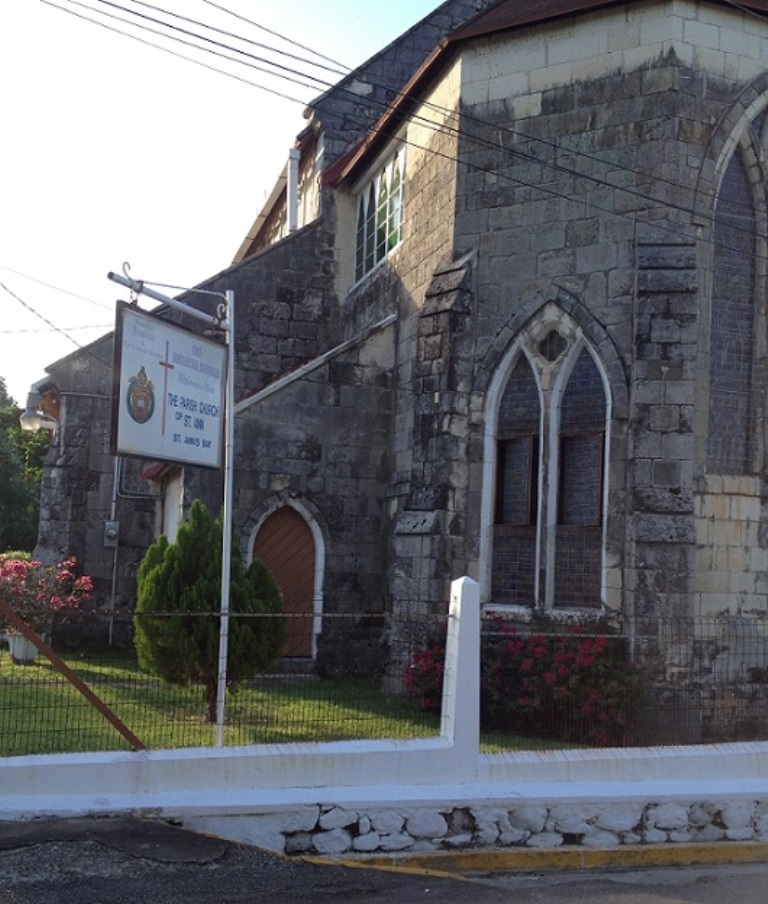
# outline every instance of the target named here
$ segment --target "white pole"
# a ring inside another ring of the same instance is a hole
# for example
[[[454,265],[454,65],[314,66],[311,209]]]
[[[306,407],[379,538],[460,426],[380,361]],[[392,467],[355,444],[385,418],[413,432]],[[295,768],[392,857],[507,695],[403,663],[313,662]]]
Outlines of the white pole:
[[[216,711],[216,746],[223,746],[225,700],[227,677],[232,517],[233,486],[235,345],[234,340],[234,292],[227,289],[223,295],[226,308],[223,321],[190,307],[184,303],[151,289],[142,281],[134,280],[127,275],[128,265],[124,264],[124,276],[111,272],[107,274],[108,279],[126,287],[137,294],[144,294],[190,316],[224,329],[228,345],[225,405],[224,498],[222,517],[222,558],[219,648]],[[198,289],[187,291],[222,297],[222,293]]]
[[[224,500],[222,518],[222,557],[220,625],[216,715],[216,746],[223,746],[228,653],[230,578],[232,521],[233,484],[234,422],[234,383],[235,361],[234,322],[234,291],[226,290],[226,301],[228,328],[226,333],[228,346],[225,406],[224,490]]]
[[[116,601],[117,569],[119,547],[116,542],[114,548],[112,570],[111,592],[109,609],[108,644],[112,647],[113,641]],[[110,521],[116,522],[117,502],[119,483],[119,479],[120,457],[116,455],[114,460],[113,475],[113,485],[110,512]]]
[[[287,170],[287,182],[286,186],[287,204],[287,226],[289,232],[294,232],[298,227],[299,172],[299,166],[301,154],[299,150],[294,148],[289,151],[289,158]]]

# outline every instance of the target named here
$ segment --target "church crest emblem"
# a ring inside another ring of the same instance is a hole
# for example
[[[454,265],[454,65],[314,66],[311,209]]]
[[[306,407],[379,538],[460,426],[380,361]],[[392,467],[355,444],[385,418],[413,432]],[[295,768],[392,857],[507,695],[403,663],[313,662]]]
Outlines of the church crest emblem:
[[[154,412],[155,400],[154,383],[148,379],[144,366],[142,366],[136,375],[129,378],[126,399],[127,409],[131,418],[138,424],[145,424],[150,420]]]

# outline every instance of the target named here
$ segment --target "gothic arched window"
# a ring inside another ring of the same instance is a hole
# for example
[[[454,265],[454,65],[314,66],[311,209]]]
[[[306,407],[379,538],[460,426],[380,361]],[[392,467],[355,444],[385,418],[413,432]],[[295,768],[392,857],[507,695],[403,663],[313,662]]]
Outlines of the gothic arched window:
[[[753,393],[756,255],[756,225],[754,195],[742,148],[737,147],[722,178],[715,216],[713,286],[710,337],[708,439],[707,444],[707,467],[711,473],[740,475],[752,473],[755,467],[755,434]]]
[[[603,493],[608,405],[603,379],[593,356],[582,342],[568,340],[552,330],[538,346],[528,343],[530,358],[519,353],[499,399],[495,445],[496,467],[491,584],[492,604],[558,607],[597,607],[601,600],[603,512]]]

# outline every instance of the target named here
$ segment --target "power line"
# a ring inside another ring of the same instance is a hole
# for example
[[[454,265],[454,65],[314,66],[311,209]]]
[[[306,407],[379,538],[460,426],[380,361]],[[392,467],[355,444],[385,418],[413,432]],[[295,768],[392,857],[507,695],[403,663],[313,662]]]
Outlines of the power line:
[[[251,39],[217,27],[162,8],[141,0],[128,0],[136,5],[147,8],[163,14],[237,40],[303,63],[309,62],[306,58]],[[334,63],[334,67],[319,63],[311,63],[311,65],[336,75],[345,75],[349,68]],[[97,0],[97,1],[135,15],[141,15],[107,0]],[[257,23],[249,22],[256,27],[260,27]],[[288,39],[274,33],[283,40]],[[301,45],[301,49],[309,50]]]
[[[282,34],[233,11],[211,0],[202,0],[200,1],[252,26],[284,41],[317,57],[333,64],[346,72],[350,72],[350,67],[341,63],[336,60],[321,53]]]
[[[25,301],[17,294],[0,281],[0,288],[13,298],[27,310],[42,321],[55,332],[59,333],[73,343],[77,348],[82,350],[84,347],[71,336],[63,329],[54,324]]]
[[[640,178],[656,178],[652,173],[645,173],[579,150],[566,147],[555,141],[526,134],[512,127],[504,126],[467,113],[455,113],[441,106],[421,101],[426,108],[454,118],[456,125],[452,125],[450,121],[437,123],[417,114],[411,114],[412,119],[425,125],[435,132],[464,138],[472,142],[476,149],[485,149],[497,152],[501,151],[515,159],[537,164],[561,176],[578,180],[585,180],[596,186],[627,194],[654,206],[673,210],[708,221],[715,221],[711,213],[694,209],[693,202],[688,205],[672,203],[668,199],[627,187],[616,185],[604,178],[579,171],[555,159],[549,160],[534,153],[505,145],[501,137],[505,134],[516,140],[532,144],[537,143],[552,150],[556,154],[564,154],[587,159],[604,167],[613,167],[613,174],[627,173]],[[466,166],[469,170],[492,175],[499,179],[569,202],[588,205],[592,209],[611,216],[621,217],[636,221],[636,211],[619,212],[601,205],[593,199],[583,198],[575,199],[572,193],[567,193],[552,186],[536,184],[500,171],[497,163],[490,167],[483,167],[451,154],[442,153],[434,149],[408,142],[428,153],[434,153],[454,163]],[[245,80],[223,70],[216,69],[192,58],[186,57],[130,34],[60,6],[47,0],[42,0],[46,4],[145,44],[238,80],[282,97],[286,95]],[[69,0],[76,6],[114,19],[135,28],[149,32],[170,40],[180,40],[176,37],[92,8],[75,0]],[[57,328],[0,282],[2,288],[49,326],[51,330],[66,336],[78,347],[83,348],[61,328]],[[166,28],[171,28],[204,40],[211,40],[184,29],[178,29],[152,17],[142,16],[106,0],[97,1],[161,25]],[[240,59],[233,59],[222,54],[218,51],[181,41],[198,50],[211,53],[235,64],[251,65]],[[463,127],[462,122],[476,127],[480,130],[493,129],[499,136],[499,140],[490,139]],[[690,239],[690,234],[685,232],[682,224],[679,229],[647,222],[646,226],[658,228],[661,232],[687,235]],[[669,185],[680,191],[693,193],[694,189],[672,180],[656,179],[659,183]],[[372,99],[372,105],[386,110],[389,104]],[[184,17],[179,17],[203,28],[213,27]],[[268,72],[272,76],[279,79],[290,79],[285,74]],[[242,52],[217,42],[212,42],[217,46]],[[142,3],[140,5],[159,10],[150,4]],[[754,232],[753,223],[745,227]],[[262,27],[249,20],[244,20],[257,27]],[[263,59],[249,54],[245,55],[255,59]],[[248,41],[248,39],[235,36],[239,40]],[[218,4],[209,4],[223,10]],[[176,14],[161,10],[168,15]],[[285,71],[288,67],[279,67]],[[273,34],[282,38],[277,32]]]
[[[85,302],[100,308],[111,309],[111,305],[99,302],[44,281],[40,279],[29,275],[11,267],[0,264],[1,269],[40,285]]]
[[[236,63],[241,61],[225,55],[220,51],[231,52],[274,68],[279,72],[273,72],[260,66],[243,62],[243,64],[262,72],[273,75],[306,87],[312,86],[285,73],[296,73],[309,82],[313,82],[323,85],[328,84],[319,77],[306,73],[299,73],[285,65],[270,60],[241,49],[155,18],[129,9],[109,0],[95,0],[104,5],[179,33],[211,44],[216,50],[189,42],[172,34],[168,34],[146,26],[139,25],[113,14],[97,10],[78,0],[68,0],[71,4],[133,26],[182,44]]]
[[[713,222],[713,215],[708,211],[696,210],[693,206],[693,202],[688,204],[672,203],[665,197],[660,197],[630,187],[617,185],[604,178],[591,174],[580,172],[562,163],[539,156],[531,152],[505,146],[502,141],[490,141],[479,136],[469,136],[479,146],[483,146],[490,149],[503,151],[516,158],[535,163],[552,171],[566,176],[588,181],[595,185],[609,188],[610,190],[634,197],[641,201],[684,213],[689,216]],[[557,153],[565,153],[569,155],[587,159],[602,166],[608,167],[612,166],[615,173],[628,173],[639,178],[654,178],[657,183],[668,185],[675,189],[693,194],[694,190],[677,182],[658,178],[655,174],[641,172],[572,148],[566,148],[554,141],[526,134],[511,127],[500,125],[466,113],[462,113],[459,118],[459,122],[463,119],[476,125],[493,129],[500,134],[508,134],[514,139],[522,140],[531,143],[539,143]],[[467,137],[467,133],[461,129],[460,125],[453,127],[445,123],[436,124],[432,121],[417,115],[412,115],[415,122],[420,120],[428,127],[435,131]],[[508,176],[502,176],[508,180],[512,180],[521,185],[529,185],[532,189],[544,192],[568,200],[572,200],[572,196],[550,189],[546,189],[541,186]],[[618,215],[615,211],[602,208],[593,202],[588,202],[596,209],[612,215],[633,217],[632,211]],[[425,106],[443,114],[452,112],[443,107],[426,102]],[[373,99],[371,105],[378,106],[383,110],[387,108],[387,103]],[[125,23],[137,28],[158,33],[153,30],[134,23]],[[90,10],[95,11],[76,0],[69,1]],[[490,169],[483,170],[501,176],[497,168]],[[277,73],[268,73],[277,78],[290,78]],[[230,62],[244,63],[240,60],[233,60],[228,57],[222,57]],[[105,0],[98,0],[114,7],[118,5]],[[160,33],[164,37],[174,40],[173,36]],[[462,162],[471,167],[466,161],[460,161],[456,158],[450,158],[457,162]],[[208,50],[195,45],[190,45],[200,50]],[[332,87],[330,83],[326,83],[326,87]],[[672,231],[667,226],[667,232]],[[200,61],[189,60],[196,63]],[[738,225],[733,228],[738,230]],[[674,231],[679,235],[679,230]],[[116,17],[120,21],[126,21]],[[347,90],[342,87],[342,91]]]
[[[87,22],[167,54],[175,58],[180,59],[239,82],[248,86],[253,87],[293,103],[305,104],[306,100],[300,99],[266,86],[210,65],[196,59],[174,51],[168,48],[119,29],[68,8],[59,5],[51,0],[40,0],[40,2],[74,17]]]
[[[65,331],[67,332],[96,329],[103,330],[112,328],[114,324],[92,324],[88,325],[84,325],[61,327],[50,327],[46,329],[0,329],[0,335],[38,334]]]
[[[670,204],[669,199],[656,197],[646,192],[623,186],[618,186],[613,183],[593,174],[581,173],[561,163],[551,161],[530,152],[525,152],[517,148],[506,147],[500,142],[490,142],[486,139],[476,137],[476,141],[482,141],[486,147],[505,151],[519,158],[524,159],[565,175],[573,175],[597,185],[601,185],[637,198],[642,201],[658,204],[675,209],[688,215],[711,220],[711,215],[702,211],[696,211],[691,203],[687,205],[679,204]],[[531,143],[535,142],[551,149],[556,152],[564,152],[572,156],[587,159],[602,166],[612,166],[619,172],[627,172],[637,177],[647,178],[653,175],[619,165],[576,149],[563,148],[561,144],[553,141],[526,134],[511,127],[506,127],[491,123],[479,117],[468,114],[462,113],[460,117],[477,125],[490,127],[499,132],[508,134],[515,138]],[[424,124],[437,131],[447,130],[459,135],[459,127],[452,129],[444,124],[437,126],[432,122],[421,117],[415,116],[415,121],[421,119]],[[693,193],[691,189],[679,183],[653,176],[656,182],[674,187],[676,189]],[[424,105],[441,113],[451,113],[446,108],[430,103]],[[126,22],[118,17],[113,17],[127,24],[158,34],[155,30]],[[110,0],[97,0],[115,8],[125,9]],[[387,103],[373,100],[373,104],[385,111]],[[268,72],[275,77],[292,80],[289,76]],[[69,0],[76,5],[91,9],[77,0]],[[222,57],[228,61],[236,63],[243,62],[229,57]],[[174,40],[174,36],[158,33],[167,38]],[[332,87],[332,83],[324,82],[326,88]],[[209,50],[195,45],[190,45],[204,51]],[[305,87],[310,87],[304,83],[298,83]],[[132,2],[141,2],[141,0],[132,0]],[[406,98],[400,92],[399,97]],[[170,15],[175,14],[162,11]],[[151,19],[157,23],[159,20]],[[252,24],[251,20],[245,20]]]

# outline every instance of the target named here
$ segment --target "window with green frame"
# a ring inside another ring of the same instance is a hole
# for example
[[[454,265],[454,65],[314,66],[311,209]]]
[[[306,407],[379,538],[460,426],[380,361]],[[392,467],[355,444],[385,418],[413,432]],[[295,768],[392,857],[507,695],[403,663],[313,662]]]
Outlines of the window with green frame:
[[[355,279],[359,280],[383,260],[402,238],[402,216],[403,164],[402,155],[396,152],[357,195]]]

